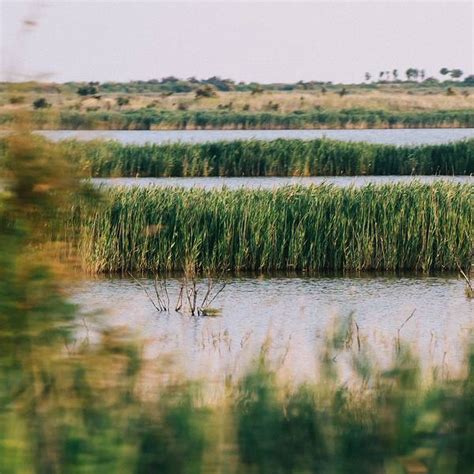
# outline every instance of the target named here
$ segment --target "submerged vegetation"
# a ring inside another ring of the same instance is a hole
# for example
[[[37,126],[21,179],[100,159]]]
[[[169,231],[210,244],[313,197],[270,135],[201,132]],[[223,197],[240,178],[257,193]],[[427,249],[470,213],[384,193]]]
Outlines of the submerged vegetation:
[[[415,174],[468,175],[474,173],[474,139],[441,145],[407,146],[403,147],[387,145],[341,142],[324,139],[310,140],[279,139],[270,141],[253,140],[241,141],[226,141],[198,144],[175,143],[169,144],[126,145],[115,142],[88,142],[70,141],[59,144],[63,153],[79,166],[89,177],[184,177],[207,176],[309,176],[368,175],[410,175]]]
[[[191,264],[204,271],[241,270],[390,270],[413,270],[425,272],[469,267],[472,249],[473,225],[473,186],[439,183],[428,185],[414,183],[407,185],[366,186],[361,188],[339,188],[328,185],[303,187],[293,186],[271,190],[185,190],[177,188],[112,188],[104,190],[105,200],[103,206],[82,218],[80,204],[76,209],[72,225],[80,228],[80,245],[85,267],[94,272],[158,271],[181,270]]]

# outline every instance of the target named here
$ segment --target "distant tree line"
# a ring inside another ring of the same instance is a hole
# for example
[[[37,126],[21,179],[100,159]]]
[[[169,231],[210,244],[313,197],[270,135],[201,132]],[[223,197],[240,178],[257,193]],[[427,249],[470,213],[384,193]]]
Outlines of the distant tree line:
[[[268,91],[316,90],[323,93],[333,90],[340,94],[342,84],[336,84],[330,81],[300,81],[293,83],[273,83],[237,82],[231,79],[225,79],[215,76],[205,79],[199,79],[192,77],[181,79],[174,76],[168,76],[161,79],[153,79],[146,81],[133,81],[125,83],[113,82],[79,84],[75,83],[68,83],[64,85],[75,89],[78,94],[82,96],[86,95],[93,96],[99,93],[123,93],[127,94],[148,93],[160,93],[166,95],[177,93],[195,93],[197,98],[204,97],[212,97],[218,92],[236,91],[257,94]],[[410,67],[403,72],[396,69],[379,72],[375,75],[369,72],[365,73],[365,82],[421,82],[435,85],[439,80],[433,77],[428,77],[424,69]],[[468,85],[474,85],[474,75],[467,76],[463,81],[458,80],[463,76],[463,71],[459,69],[452,69],[442,68],[439,72],[449,80],[456,80],[457,84]],[[343,94],[350,91],[346,88]]]
[[[397,68],[392,70],[382,71],[378,71],[378,76],[374,75],[369,72],[365,72],[365,81],[369,82],[377,77],[379,82],[398,82],[402,80],[401,75]],[[436,78],[432,77],[426,78],[426,74],[425,69],[421,69],[410,67],[404,73],[407,81],[419,81],[439,82]],[[454,69],[449,69],[444,67],[438,72],[443,76],[447,76],[449,75],[452,80],[460,79],[464,73],[461,69],[456,68]],[[474,76],[470,75],[463,81],[471,84],[474,82]]]

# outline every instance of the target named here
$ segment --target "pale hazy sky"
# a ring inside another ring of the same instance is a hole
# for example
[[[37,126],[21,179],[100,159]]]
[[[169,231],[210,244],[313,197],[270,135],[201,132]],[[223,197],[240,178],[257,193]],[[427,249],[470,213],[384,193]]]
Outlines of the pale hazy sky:
[[[25,2],[0,0],[1,56],[0,70],[2,78],[10,80],[39,79],[59,81],[78,80],[119,81],[137,79],[146,80],[170,75],[203,78],[216,75],[237,80],[267,82],[308,80],[361,81],[366,71],[376,74],[382,70],[398,69],[404,71],[411,66],[426,70],[428,75],[435,75],[443,65],[449,68],[459,67],[469,74],[473,73],[473,1],[365,1],[297,2],[293,1],[239,2],[222,1],[217,2],[99,1]]]

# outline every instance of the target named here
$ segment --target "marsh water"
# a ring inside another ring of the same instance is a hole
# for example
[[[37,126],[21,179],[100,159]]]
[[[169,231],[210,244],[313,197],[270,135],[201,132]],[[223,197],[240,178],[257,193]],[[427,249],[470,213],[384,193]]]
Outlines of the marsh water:
[[[294,275],[290,276],[245,276],[228,278],[226,286],[210,306],[220,311],[216,317],[192,316],[174,311],[181,283],[179,278],[168,279],[167,284],[171,312],[157,312],[145,291],[154,298],[152,279],[140,278],[139,283],[132,278],[102,277],[87,281],[75,292],[75,301],[81,303],[84,311],[103,310],[102,322],[116,326],[126,326],[144,339],[147,357],[173,354],[180,366],[191,376],[223,376],[246,366],[267,343],[272,361],[279,369],[300,377],[312,376],[317,368],[317,358],[323,349],[324,336],[333,325],[336,318],[343,322],[352,316],[358,326],[362,350],[368,348],[374,362],[387,363],[392,359],[398,334],[419,354],[425,367],[436,366],[445,371],[455,371],[462,361],[473,320],[474,300],[469,300],[464,293],[464,282],[455,275],[429,276],[320,276],[314,277]],[[207,280],[201,280],[198,287],[198,302],[207,290]],[[352,344],[358,344],[354,335]],[[220,287],[216,281],[215,292]]]
[[[445,129],[372,129],[350,130],[181,130],[137,131],[72,130],[44,131],[36,132],[54,141],[68,139],[91,140],[95,139],[114,140],[125,144],[166,143],[180,142],[189,143],[199,143],[226,140],[246,140],[250,139],[271,140],[282,138],[289,139],[302,139],[307,140],[325,137],[331,139],[345,141],[354,141],[398,145],[440,144],[474,137],[474,128],[447,128]]]
[[[99,277],[86,281],[75,291],[74,300],[80,304],[85,312],[99,312],[101,324],[126,327],[143,338],[146,356],[151,357],[173,355],[174,360],[188,375],[221,378],[246,367],[266,347],[275,367],[301,378],[313,375],[317,369],[319,356],[324,349],[324,338],[336,320],[345,321],[352,317],[358,328],[361,350],[369,349],[371,360],[381,364],[389,363],[393,356],[398,336],[420,355],[424,368],[437,366],[443,372],[456,371],[462,364],[467,343],[472,334],[474,302],[465,296],[465,283],[456,275],[426,276],[378,276],[374,274],[341,276],[242,276],[229,278],[225,288],[211,305],[220,311],[216,317],[200,317],[174,311],[181,284],[180,278],[170,278],[167,283],[171,312],[157,312],[145,291],[154,299],[153,280],[140,277],[140,284],[132,278],[112,277]],[[385,130],[171,131],[50,131],[41,133],[54,140],[73,138],[82,140],[109,139],[127,143],[203,142],[216,140],[297,138],[306,139],[325,137],[341,140],[402,145],[443,143],[474,137],[474,129],[394,129]],[[472,176],[358,176],[353,177],[169,178],[116,178],[92,180],[95,184],[133,186],[169,186],[210,188],[271,188],[292,184],[302,185],[328,183],[337,186],[354,186],[417,181],[427,183],[443,180],[473,184]],[[199,300],[206,291],[206,280],[199,282]],[[82,337],[89,335],[89,328],[84,328]],[[354,334],[350,343],[359,345]]]
[[[459,183],[474,184],[474,177],[470,176],[339,176],[337,177],[222,177],[148,178],[95,178],[91,180],[95,185],[116,186],[149,186],[195,188],[212,189],[225,187],[231,189],[247,188],[256,189],[270,189],[290,185],[300,185],[304,186],[311,185],[330,184],[335,186],[346,187],[352,186],[357,187],[372,184],[408,183],[412,182],[429,183],[444,181]]]

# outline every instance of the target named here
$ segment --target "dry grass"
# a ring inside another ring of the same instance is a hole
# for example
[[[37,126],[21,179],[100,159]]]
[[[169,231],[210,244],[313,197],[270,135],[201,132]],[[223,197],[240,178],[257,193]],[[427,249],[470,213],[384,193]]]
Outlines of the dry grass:
[[[39,93],[28,92],[20,95],[24,97],[23,104],[10,104],[6,94],[0,94],[0,111],[31,109],[33,101],[39,97],[45,97],[54,109],[60,109],[84,111],[93,110],[127,110],[151,107],[160,110],[176,110],[181,107],[190,110],[206,110],[227,109],[239,111],[248,107],[250,111],[258,112],[274,110],[275,106],[279,112],[308,111],[317,108],[335,110],[355,108],[362,108],[370,110],[385,110],[394,112],[474,109],[474,91],[463,88],[469,92],[468,96],[463,96],[460,90],[454,95],[448,96],[444,91],[411,93],[399,90],[364,90],[352,92],[343,98],[333,91],[323,94],[319,91],[291,91],[287,92],[271,91],[253,95],[249,92],[219,92],[216,97],[195,99],[195,93],[174,94],[166,97],[160,94],[129,95],[130,104],[121,108],[116,103],[116,98],[127,94],[101,94],[100,99],[79,97],[75,94]]]

